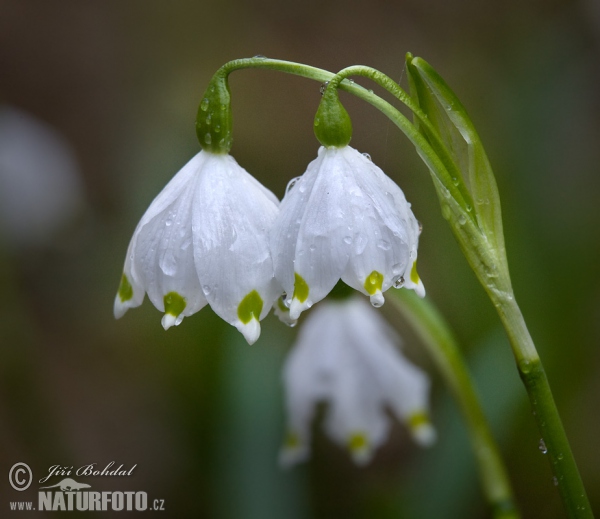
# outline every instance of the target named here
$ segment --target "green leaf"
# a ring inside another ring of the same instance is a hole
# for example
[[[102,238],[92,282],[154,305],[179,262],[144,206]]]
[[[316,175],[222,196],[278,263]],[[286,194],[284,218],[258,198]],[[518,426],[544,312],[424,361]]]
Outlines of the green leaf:
[[[506,267],[506,261],[499,195],[494,175],[482,144],[473,124],[461,102],[443,79],[427,62],[420,58],[414,58],[409,54],[406,61],[411,94],[426,115],[430,125],[421,124],[415,117],[415,124],[424,136],[433,144],[436,136],[432,135],[432,131],[436,131],[438,137],[444,144],[454,165],[446,168],[450,171],[456,168],[460,172],[461,178],[457,178],[457,182],[464,182],[473,200],[473,207],[466,207],[475,212],[477,224],[481,232],[493,250],[493,255]],[[439,155],[444,160],[443,154]]]

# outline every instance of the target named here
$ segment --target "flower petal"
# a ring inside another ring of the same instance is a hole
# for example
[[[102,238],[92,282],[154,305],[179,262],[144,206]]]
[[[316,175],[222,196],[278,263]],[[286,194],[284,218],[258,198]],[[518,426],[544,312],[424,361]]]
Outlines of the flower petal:
[[[167,328],[182,321],[177,319],[180,315],[187,316],[196,312],[206,305],[206,300],[202,292],[194,264],[192,226],[192,210],[195,203],[193,194],[206,159],[206,152],[200,152],[178,172],[151,204],[137,227],[131,242],[131,271],[133,282],[144,287],[152,303],[160,310],[169,313],[176,320],[166,317],[162,324]],[[173,292],[185,301],[185,305],[175,305],[179,312],[176,316],[173,309],[165,308],[165,297]]]
[[[128,308],[140,305],[146,291],[154,305],[161,311],[165,310],[165,296],[170,293],[176,293],[186,302],[181,311],[181,316],[193,314],[205,305],[206,301],[201,291],[193,260],[191,214],[193,186],[204,163],[205,155],[201,151],[187,163],[172,179],[152,202],[137,226],[128,248],[125,264],[123,282],[115,300],[115,317],[121,317]],[[181,321],[178,314],[163,318],[163,326],[168,327]],[[131,286],[131,297],[123,298],[123,291]]]
[[[192,217],[194,258],[197,273],[204,295],[215,312],[222,318],[242,331],[249,342],[256,340],[260,332],[258,321],[266,316],[280,292],[273,275],[273,264],[268,243],[268,234],[278,213],[278,208],[273,195],[267,197],[266,190],[228,155],[207,154],[206,164],[195,188],[195,198],[202,202],[194,204]],[[250,302],[242,305],[245,300]]]

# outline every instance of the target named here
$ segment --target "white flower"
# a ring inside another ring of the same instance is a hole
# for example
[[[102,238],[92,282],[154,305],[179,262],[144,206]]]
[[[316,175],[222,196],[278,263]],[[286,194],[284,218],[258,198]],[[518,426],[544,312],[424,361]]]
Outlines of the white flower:
[[[273,266],[268,243],[268,233],[278,213],[278,199],[243,169],[230,155],[201,151],[178,172],[151,204],[136,228],[128,249],[121,285],[115,300],[114,313],[118,319],[131,307],[140,306],[146,292],[154,305],[165,314],[161,322],[166,329],[199,310],[208,303],[218,315],[241,331],[251,345],[260,335],[260,320],[266,316],[279,292],[273,273]]]
[[[400,188],[363,154],[348,146],[338,148],[320,148],[316,159],[308,166],[307,170],[288,191],[280,207],[281,213],[271,233],[271,243],[276,277],[287,294],[291,319],[297,319],[300,313],[325,297],[340,279],[353,288],[369,296],[374,306],[381,306],[384,301],[382,293],[392,286],[410,288],[423,297],[425,292],[416,270],[417,251],[420,228]]]
[[[35,245],[47,245],[51,243],[57,231],[64,227],[84,207],[84,198],[79,169],[72,147],[56,129],[37,119],[30,114],[11,106],[0,106],[0,236],[16,247],[25,247]]]
[[[429,380],[422,371],[408,362],[394,346],[399,341],[382,317],[361,298],[353,297],[342,301],[326,301],[313,311],[303,324],[294,347],[285,363],[283,377],[286,393],[286,404],[288,415],[288,431],[280,459],[285,466],[307,459],[309,453],[311,422],[317,402],[329,402],[325,425],[329,436],[340,445],[348,448],[356,464],[365,464],[372,458],[375,449],[385,442],[391,422],[385,408],[395,416],[405,422],[415,440],[423,445],[430,445],[435,439],[435,432],[428,419],[428,404]]]

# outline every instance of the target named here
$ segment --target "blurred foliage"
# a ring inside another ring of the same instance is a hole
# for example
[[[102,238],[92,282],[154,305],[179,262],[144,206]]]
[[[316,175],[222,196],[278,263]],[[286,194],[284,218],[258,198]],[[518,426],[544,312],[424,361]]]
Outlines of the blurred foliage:
[[[214,71],[228,60],[257,54],[303,62],[335,71],[351,64],[367,64],[401,80],[405,51],[425,57],[444,76],[465,105],[477,127],[497,176],[503,207],[508,255],[515,291],[544,362],[593,506],[600,511],[599,384],[600,298],[598,208],[600,149],[600,8],[595,0],[457,1],[346,2],[202,1],[75,1],[4,0],[0,2],[0,101],[18,106],[58,129],[76,149],[88,206],[46,246],[23,249],[0,243],[0,470],[6,473],[16,461],[28,462],[39,480],[50,465],[137,464],[134,477],[127,479],[89,478],[94,488],[105,490],[143,490],[165,501],[169,517],[259,518],[487,517],[462,421],[435,374],[433,417],[441,441],[428,452],[419,452],[399,425],[369,468],[358,469],[316,429],[312,462],[286,473],[277,468],[277,453],[283,430],[280,366],[294,334],[271,317],[264,322],[262,339],[251,348],[207,307],[170,332],[162,331],[159,314],[148,301],[117,322],[112,319],[112,305],[129,239],[141,214],[163,185],[196,152],[194,118],[201,95]],[[563,517],[562,511],[510,353],[494,310],[469,270],[441,216],[429,175],[404,137],[377,112],[346,95],[343,99],[355,126],[352,144],[366,153],[401,185],[424,227],[418,268],[431,298],[441,309],[462,340],[526,517]],[[311,125],[319,100],[319,84],[266,71],[246,71],[233,74],[234,154],[238,162],[281,197],[289,179],[301,174],[318,149]],[[2,476],[0,499],[26,499],[35,488],[16,496]],[[406,329],[407,349],[427,367],[428,363]]]

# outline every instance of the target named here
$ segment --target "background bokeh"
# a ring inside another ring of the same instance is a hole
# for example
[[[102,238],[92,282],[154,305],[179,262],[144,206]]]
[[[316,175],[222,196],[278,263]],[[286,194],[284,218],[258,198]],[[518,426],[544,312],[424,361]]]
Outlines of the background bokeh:
[[[8,501],[35,498],[35,487],[20,494],[8,487],[7,471],[18,460],[29,464],[40,479],[51,465],[138,464],[130,479],[89,478],[95,490],[143,490],[165,501],[164,517],[248,518],[487,518],[473,459],[458,409],[404,322],[407,351],[434,377],[433,418],[440,437],[436,446],[425,452],[412,443],[399,424],[369,468],[355,468],[345,453],[317,431],[310,463],[287,472],[278,469],[277,455],[284,428],[280,368],[295,334],[271,316],[264,321],[261,341],[251,347],[207,308],[165,333],[158,313],[148,301],[116,322],[111,309],[129,239],[146,206],[176,171],[198,150],[194,129],[195,112],[210,75],[227,60],[258,54],[307,63],[334,71],[352,64],[370,65],[405,83],[403,60],[407,50],[428,60],[458,93],[477,126],[497,176],[502,201],[509,261],[517,296],[546,368],[593,507],[600,512],[600,290],[599,201],[600,183],[600,4],[595,0],[511,0],[487,3],[477,0],[278,2],[272,0],[88,1],[0,0],[0,104],[21,109],[56,129],[72,147],[79,167],[82,198],[71,218],[41,241],[24,243],[0,228],[0,515],[8,514]],[[515,487],[525,517],[564,517],[546,458],[538,449],[539,437],[497,316],[466,264],[441,214],[429,175],[404,136],[373,108],[347,96],[343,97],[354,123],[353,145],[371,156],[404,190],[424,228],[419,256],[420,272],[432,301],[440,307],[460,339]],[[240,164],[281,197],[289,179],[301,174],[318,149],[311,124],[319,99],[319,85],[306,79],[255,70],[235,73],[231,79],[235,127],[233,153]]]

